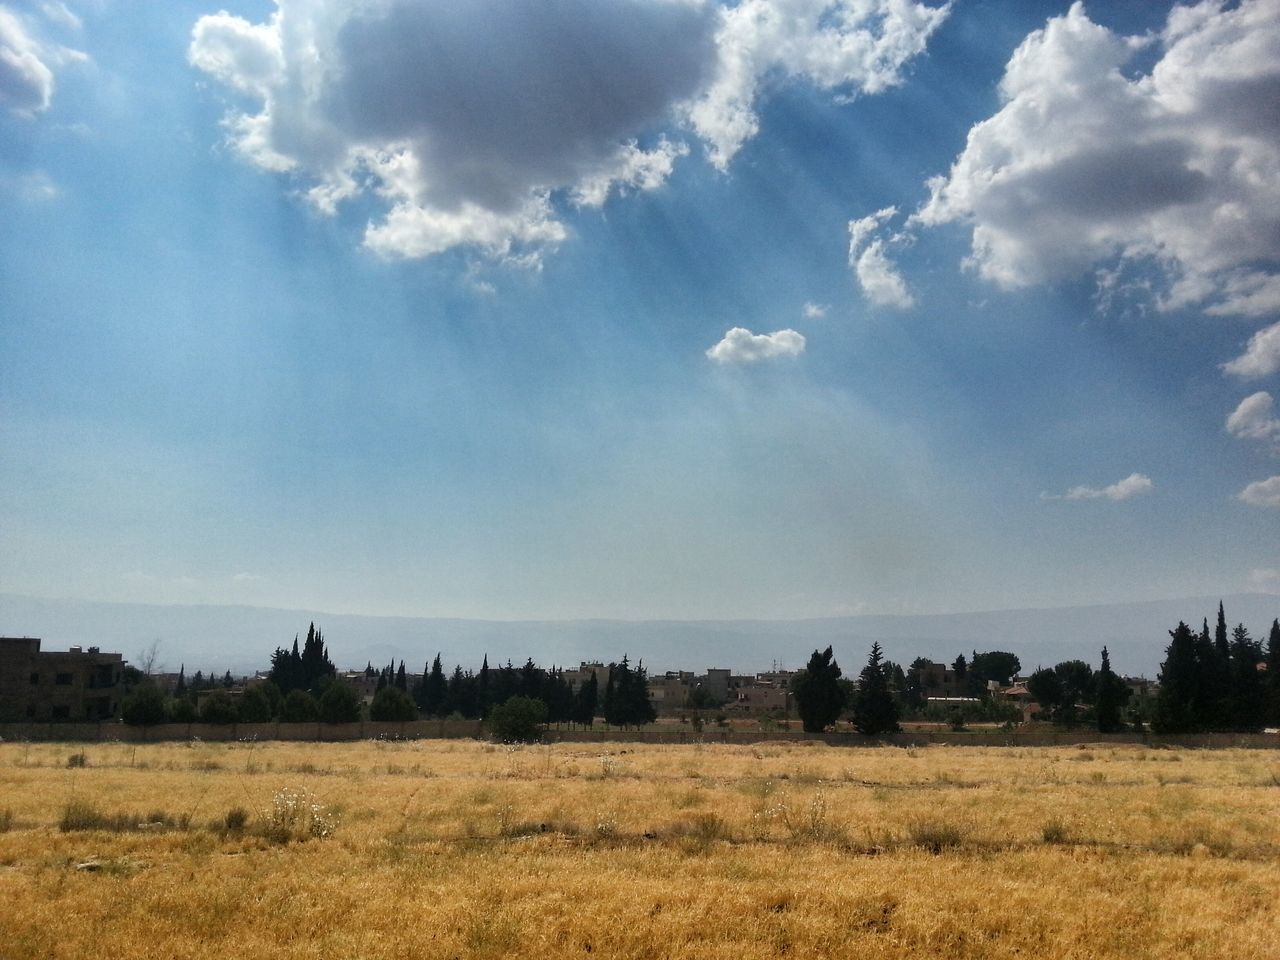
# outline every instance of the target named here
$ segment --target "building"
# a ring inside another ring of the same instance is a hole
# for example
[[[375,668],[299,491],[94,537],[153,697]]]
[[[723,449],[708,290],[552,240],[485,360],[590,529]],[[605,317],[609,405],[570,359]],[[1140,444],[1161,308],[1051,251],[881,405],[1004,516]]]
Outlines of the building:
[[[119,716],[124,693],[124,660],[120,653],[102,653],[97,647],[82,648],[74,645],[67,652],[40,651],[40,638],[0,638],[0,721],[47,721],[54,720],[93,721],[111,719]]]

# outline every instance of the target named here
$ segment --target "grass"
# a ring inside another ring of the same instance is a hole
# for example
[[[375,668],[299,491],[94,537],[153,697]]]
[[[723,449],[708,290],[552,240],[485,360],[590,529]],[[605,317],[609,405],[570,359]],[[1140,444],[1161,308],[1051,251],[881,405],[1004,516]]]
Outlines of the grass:
[[[1006,958],[1034,953],[1045,960],[1073,957],[1271,960],[1280,935],[1280,751],[1157,751],[1144,747],[855,749],[780,744],[700,747],[576,744],[509,749],[462,741],[349,744],[211,743],[95,746],[91,765],[68,769],[66,746],[0,743],[0,939],[5,959],[147,954],[146,943],[179,960],[225,951],[282,957],[494,957],[526,952],[556,960],[570,956],[744,958],[810,956]]]

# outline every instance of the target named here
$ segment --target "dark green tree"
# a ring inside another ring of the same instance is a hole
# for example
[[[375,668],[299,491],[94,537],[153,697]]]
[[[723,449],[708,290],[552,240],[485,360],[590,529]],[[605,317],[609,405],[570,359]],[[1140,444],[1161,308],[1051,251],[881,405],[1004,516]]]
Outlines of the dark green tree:
[[[798,712],[805,732],[821,732],[837,720],[845,705],[845,700],[839,682],[843,672],[833,658],[833,649],[829,646],[822,653],[815,649],[805,669],[797,674],[792,682]]]
[[[866,665],[861,672],[853,700],[852,720],[856,729],[869,736],[898,731],[898,706],[893,697],[884,666],[881,649],[878,642],[874,642]]]
[[[1027,689],[1031,696],[1040,707],[1045,719],[1054,719],[1064,704],[1064,691],[1062,681],[1057,672],[1050,668],[1037,668],[1027,680]]]
[[[185,664],[181,665],[174,692],[175,697],[182,697],[186,695],[187,689],[185,678]]]
[[[167,721],[166,699],[162,691],[153,683],[148,681],[142,683],[127,695],[122,704],[122,718],[125,723],[132,726],[148,726],[161,724]]]
[[[237,722],[238,716],[236,705],[231,696],[225,689],[215,689],[202,698],[199,705],[199,717],[202,724],[229,725]]]
[[[271,720],[273,713],[271,700],[261,684],[248,687],[241,696],[237,707],[239,722],[246,723],[265,723]]]
[[[361,700],[351,685],[342,681],[329,684],[320,698],[320,718],[322,722],[332,724],[353,723],[361,720],[362,712]]]
[[[1259,665],[1264,662],[1264,655],[1260,644],[1251,638],[1243,623],[1234,628],[1230,645],[1231,682],[1232,695],[1230,701],[1232,712],[1229,725],[1235,730],[1255,732],[1261,730],[1266,725],[1267,693],[1264,674],[1259,671]]]
[[[1198,639],[1184,622],[1179,622],[1177,628],[1169,633],[1171,638],[1159,676],[1160,684],[1152,724],[1156,731],[1162,733],[1179,733],[1193,731],[1198,727],[1196,703],[1200,687],[1199,674]]]
[[[420,705],[423,714],[429,716],[447,716],[446,703],[448,696],[448,683],[443,671],[441,655],[437,653],[429,671],[425,671],[422,686],[422,695]]]
[[[1016,655],[1003,651],[989,651],[981,653],[974,652],[967,667],[966,680],[971,695],[981,697],[986,695],[989,681],[994,681],[1006,686],[1021,668],[1020,660]]]
[[[197,721],[198,717],[194,701],[189,697],[171,699],[167,704],[168,722],[183,724],[189,724]]]
[[[1100,732],[1115,732],[1123,729],[1122,711],[1130,696],[1130,691],[1122,679],[1115,674],[1111,668],[1108,649],[1104,645],[1101,655],[1101,666],[1095,677],[1096,724]]]
[[[398,690],[407,694],[408,689],[407,676],[404,661],[402,658],[395,678],[395,686]]]
[[[1280,619],[1274,619],[1271,627],[1266,651],[1267,724],[1280,727]]]
[[[285,722],[318,722],[320,715],[320,708],[317,699],[306,691],[301,689],[293,689],[284,698],[281,710],[281,720]]]
[[[547,719],[547,705],[539,699],[514,695],[492,709],[489,719],[490,729],[495,739],[501,742],[536,742],[540,737],[543,725]]]
[[[418,711],[412,699],[396,685],[385,689],[375,695],[370,707],[370,718],[375,721],[410,721],[418,719]]]
[[[590,677],[581,684],[575,695],[574,722],[584,726],[593,726],[598,705],[599,693],[599,684],[596,672],[592,671]]]

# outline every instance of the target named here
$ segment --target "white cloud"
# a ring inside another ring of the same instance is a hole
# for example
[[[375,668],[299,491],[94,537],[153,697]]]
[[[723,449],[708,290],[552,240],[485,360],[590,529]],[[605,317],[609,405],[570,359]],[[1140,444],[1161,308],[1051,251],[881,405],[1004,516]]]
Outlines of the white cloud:
[[[1244,353],[1239,357],[1223,365],[1224,372],[1245,379],[1255,379],[1270,375],[1280,369],[1280,323],[1276,323],[1256,333],[1252,336]]]
[[[384,207],[365,230],[366,245],[388,256],[418,257],[465,245],[510,261],[536,265],[542,252],[564,240],[558,204],[600,207],[613,192],[658,189],[689,150],[676,131],[684,123],[706,142],[712,159],[721,169],[758,125],[753,106],[766,73],[851,92],[874,92],[897,82],[904,62],[920,52],[946,11],[903,0],[750,0],[730,6],[710,0],[563,0],[551,5],[516,0],[278,0],[272,17],[258,24],[224,11],[202,17],[194,26],[188,56],[191,64],[249,102],[225,118],[229,139],[243,156],[266,170],[291,173],[306,183],[303,193],[322,214],[363,197]]]
[[[1238,499],[1247,504],[1260,507],[1280,507],[1280,476],[1273,476],[1265,480],[1250,483],[1238,494]]]
[[[802,313],[804,318],[812,320],[825,318],[829,309],[828,305],[810,301],[805,303],[802,308]]]
[[[46,2],[41,5],[41,12],[50,22],[69,29],[79,31],[82,27],[82,20],[60,0],[52,0],[52,2]]]
[[[1154,264],[1164,279],[1154,298],[1164,310],[1201,304],[1212,313],[1259,316],[1280,308],[1280,285],[1274,265],[1280,258],[1280,101],[1280,0],[1247,0],[1227,10],[1215,1],[1174,9],[1161,36],[1128,40],[1091,21],[1080,3],[1027,37],[1009,61],[999,90],[1004,104],[995,115],[973,127],[949,174],[930,181],[931,197],[913,220],[924,225],[958,222],[972,227],[972,265],[986,278],[1008,288],[1075,275],[1116,260]],[[1158,57],[1149,74],[1126,75],[1136,51],[1153,48]]]
[[[55,85],[53,70],[45,61],[51,59],[41,44],[32,36],[19,18],[4,6],[0,6],[0,106],[8,109],[19,116],[30,117],[47,109],[52,101]]]
[[[726,332],[722,340],[706,351],[706,356],[720,364],[751,363],[779,357],[798,356],[804,352],[806,344],[805,337],[793,329],[785,329],[768,334],[754,334],[746,328],[736,327]]]
[[[712,164],[723,171],[743,144],[758,131],[759,122],[754,105],[763,81],[772,74],[801,79],[824,90],[875,93],[900,83],[903,64],[923,51],[930,35],[946,19],[950,3],[932,7],[906,0],[745,0],[722,11],[717,37],[718,63],[713,83],[689,107],[689,120],[709,147]]]
[[[909,310],[915,302],[901,275],[885,253],[886,243],[901,243],[906,238],[901,234],[890,234],[888,239],[876,235],[897,212],[895,207],[887,207],[867,217],[850,221],[848,225],[850,240],[848,259],[857,281],[867,299],[877,305]]]
[[[1226,420],[1225,427],[1228,433],[1238,438],[1257,439],[1264,440],[1280,436],[1280,421],[1273,416],[1273,398],[1268,392],[1260,391],[1244,399]]]
[[[1256,592],[1273,593],[1280,594],[1280,570],[1269,568],[1254,568],[1249,575],[1249,589]]]
[[[1154,483],[1149,477],[1135,472],[1123,479],[1106,487],[1098,488],[1083,486],[1076,486],[1069,489],[1065,494],[1057,495],[1042,493],[1040,499],[1053,500],[1078,500],[1105,499],[1115,501],[1122,501],[1151,492],[1154,488]]]

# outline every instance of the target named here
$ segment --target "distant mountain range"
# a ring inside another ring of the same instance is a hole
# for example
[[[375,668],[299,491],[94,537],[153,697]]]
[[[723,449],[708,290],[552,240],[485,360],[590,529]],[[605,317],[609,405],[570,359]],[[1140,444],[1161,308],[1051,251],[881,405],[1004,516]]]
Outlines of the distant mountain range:
[[[50,599],[0,593],[0,636],[40,636],[45,651],[92,645],[121,653],[135,663],[141,650],[159,640],[158,669],[244,673],[265,668],[273,648],[288,645],[314,621],[323,631],[332,659],[342,668],[404,660],[413,673],[439,651],[446,666],[478,667],[485,653],[491,664],[532,658],[541,665],[574,665],[583,660],[641,659],[651,672],[727,667],[746,673],[777,667],[802,668],[812,650],[832,645],[847,675],[857,675],[874,640],[880,642],[887,657],[905,665],[918,656],[949,663],[960,653],[996,649],[1014,652],[1026,671],[1076,657],[1097,666],[1101,648],[1106,644],[1117,672],[1155,677],[1168,642],[1168,631],[1182,619],[1198,627],[1205,616],[1214,623],[1219,597],[1202,597],[1106,605],[937,615],[873,615],[803,620],[633,621],[608,620],[508,621],[368,616],[241,606],[157,605]],[[1280,616],[1280,595],[1244,594],[1223,597],[1229,626],[1243,621],[1255,637],[1266,639],[1272,620]]]

